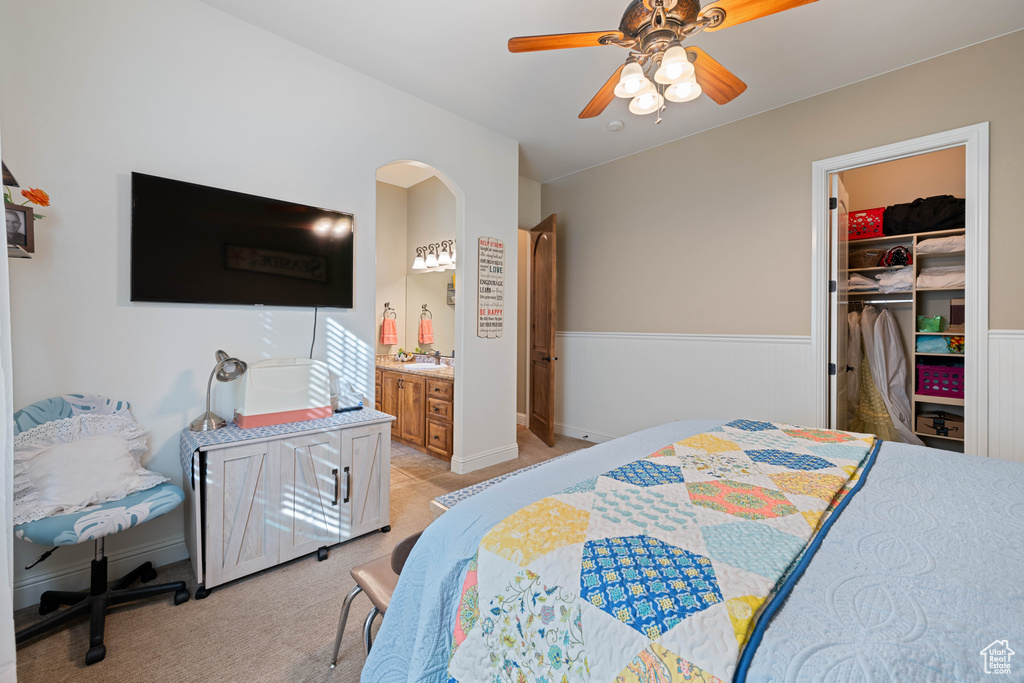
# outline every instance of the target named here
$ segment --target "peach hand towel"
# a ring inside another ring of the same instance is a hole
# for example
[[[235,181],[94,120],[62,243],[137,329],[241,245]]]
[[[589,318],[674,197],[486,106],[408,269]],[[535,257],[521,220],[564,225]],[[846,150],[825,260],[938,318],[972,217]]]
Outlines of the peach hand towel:
[[[434,341],[434,335],[432,325],[432,320],[424,318],[420,321],[418,337],[421,344],[432,344]]]
[[[397,324],[395,319],[385,318],[381,328],[381,343],[385,345],[393,345],[398,344]]]

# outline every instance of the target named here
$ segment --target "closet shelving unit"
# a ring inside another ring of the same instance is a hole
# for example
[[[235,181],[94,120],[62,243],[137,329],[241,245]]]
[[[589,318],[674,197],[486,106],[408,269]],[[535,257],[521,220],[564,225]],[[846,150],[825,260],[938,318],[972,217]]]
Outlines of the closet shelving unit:
[[[918,288],[915,283],[923,265],[964,265],[966,252],[917,254],[917,244],[928,239],[964,235],[966,230],[960,229],[888,236],[850,241],[847,248],[851,251],[874,247],[887,249],[899,245],[907,247],[913,253],[914,284],[910,290],[890,293],[875,291],[848,292],[850,303],[876,299],[908,301],[887,305],[911,307],[910,330],[902,329],[903,335],[909,346],[907,350],[909,383],[908,392],[913,404],[913,426],[916,434],[930,446],[963,451],[964,435],[946,437],[916,432],[917,416],[921,413],[941,410],[962,415],[965,399],[923,395],[916,393],[917,380],[916,363],[922,361],[930,364],[939,361],[965,358],[966,354],[916,352],[916,340],[922,337],[935,336],[965,336],[965,349],[970,349],[974,340],[968,339],[963,331],[916,332],[917,315],[935,316],[940,315],[948,320],[951,299],[965,297],[965,287],[943,288]],[[846,275],[857,273],[870,277],[886,271],[894,271],[906,266],[849,268]]]

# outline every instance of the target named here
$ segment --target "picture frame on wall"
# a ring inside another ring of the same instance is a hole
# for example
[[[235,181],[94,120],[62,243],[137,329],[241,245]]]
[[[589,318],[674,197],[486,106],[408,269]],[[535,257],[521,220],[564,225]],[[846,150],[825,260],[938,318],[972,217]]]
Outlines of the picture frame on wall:
[[[16,205],[5,202],[5,219],[7,230],[7,245],[19,247],[30,253],[34,253],[33,208],[29,206]]]

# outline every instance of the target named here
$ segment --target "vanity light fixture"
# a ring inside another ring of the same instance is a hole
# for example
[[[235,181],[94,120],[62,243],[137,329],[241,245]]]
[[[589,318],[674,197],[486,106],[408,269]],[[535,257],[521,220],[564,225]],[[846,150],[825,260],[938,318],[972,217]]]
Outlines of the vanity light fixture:
[[[442,240],[444,241],[416,248],[416,256],[411,267],[412,270],[427,272],[438,272],[456,269],[455,240]]]
[[[427,267],[424,258],[423,254],[425,250],[423,247],[417,247],[416,250],[417,254],[411,267],[414,270],[425,270]]]

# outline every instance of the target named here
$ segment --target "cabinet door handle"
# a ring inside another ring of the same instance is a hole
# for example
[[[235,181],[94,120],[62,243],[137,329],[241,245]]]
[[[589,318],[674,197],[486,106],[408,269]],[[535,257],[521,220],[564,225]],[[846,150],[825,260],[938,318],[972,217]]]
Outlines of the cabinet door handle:
[[[439,440],[439,436],[438,435],[434,435],[433,437],[435,440]]]
[[[349,466],[344,468],[345,480],[345,497],[342,503],[348,503],[350,496],[350,470]]]
[[[339,469],[333,469],[332,474],[334,477],[335,482],[334,493],[334,499],[332,502],[332,506],[336,506],[338,504],[340,496],[340,484]]]
[[[435,413],[439,412],[439,409],[435,406],[433,409]]]

